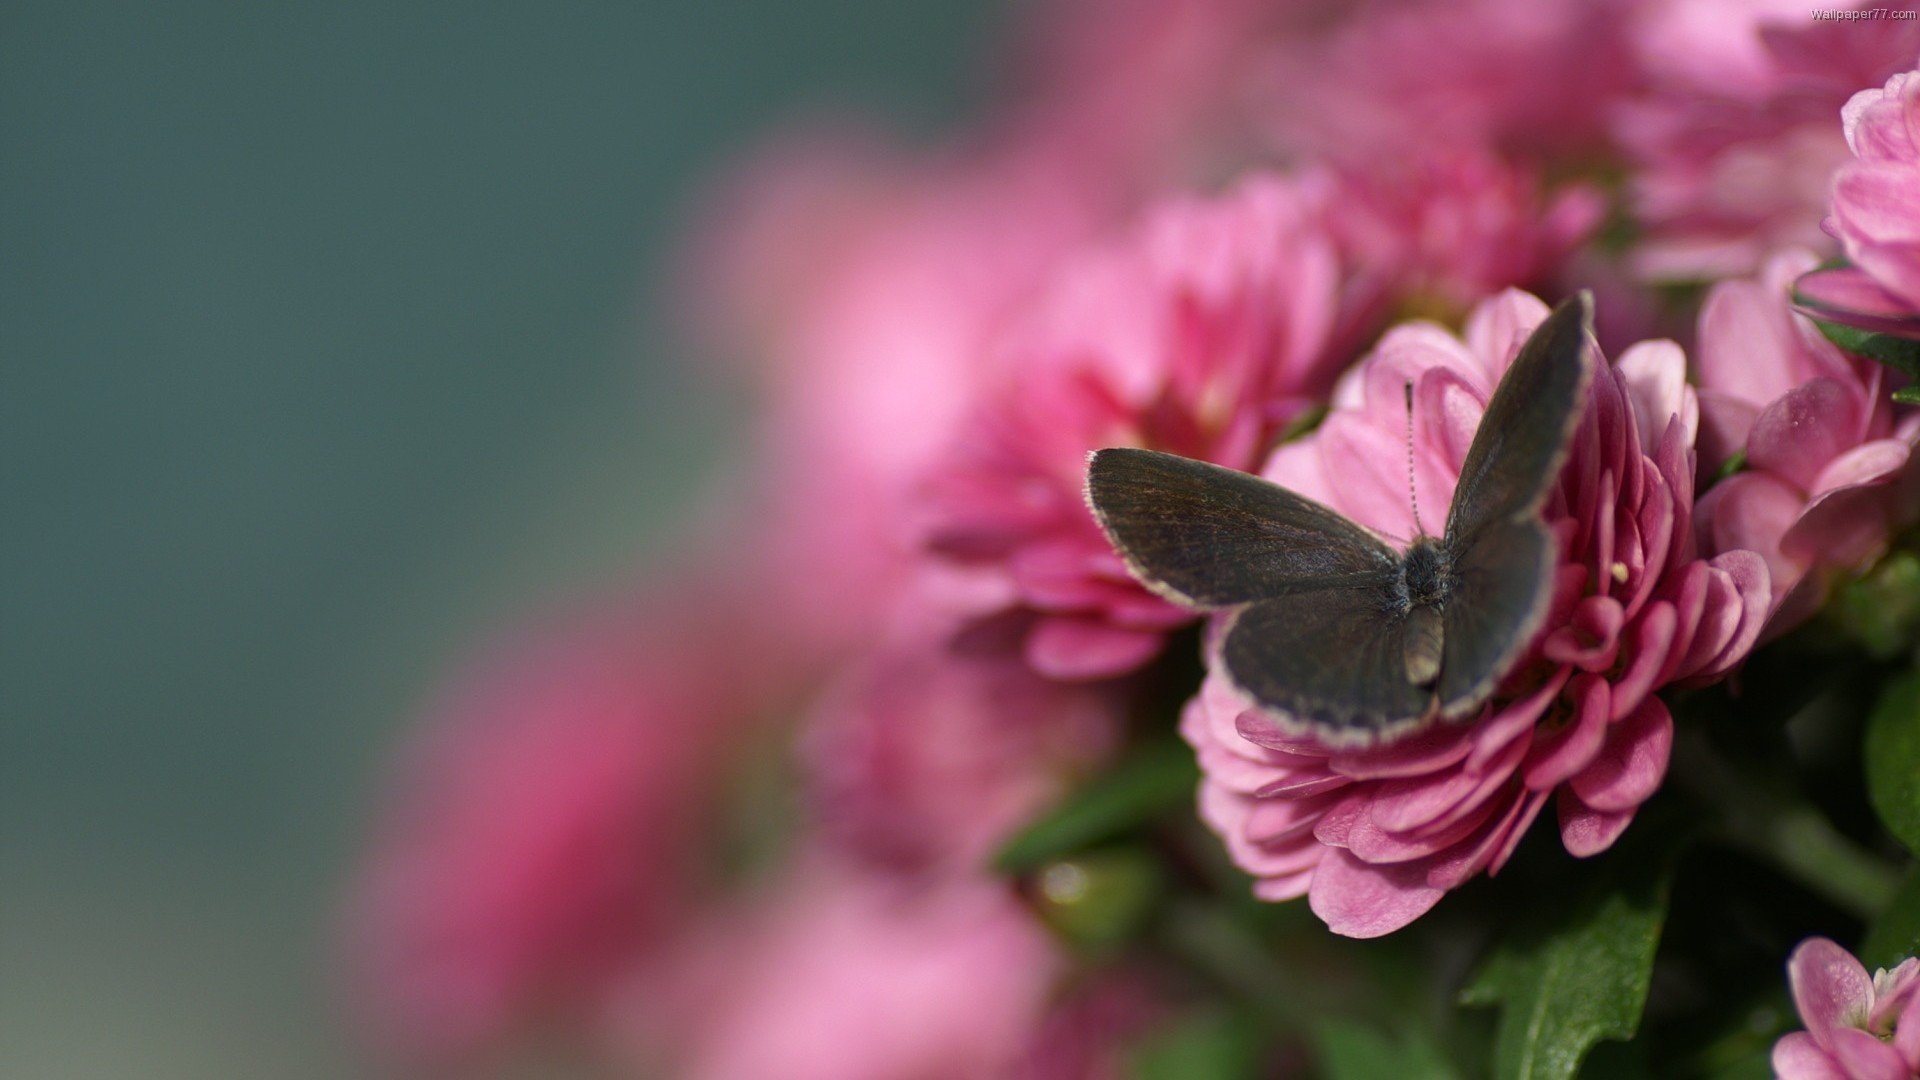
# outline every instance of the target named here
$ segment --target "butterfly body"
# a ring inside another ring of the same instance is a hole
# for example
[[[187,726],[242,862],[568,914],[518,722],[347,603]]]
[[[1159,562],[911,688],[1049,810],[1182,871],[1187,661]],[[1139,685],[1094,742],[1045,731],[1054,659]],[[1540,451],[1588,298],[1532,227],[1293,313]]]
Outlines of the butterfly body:
[[[1411,543],[1401,564],[1394,600],[1406,619],[1403,647],[1407,681],[1413,686],[1431,686],[1438,678],[1444,650],[1444,603],[1450,588],[1450,560],[1443,541],[1422,535]]]
[[[1186,605],[1228,613],[1214,646],[1230,682],[1284,723],[1332,744],[1364,745],[1407,733],[1440,719],[1456,720],[1478,713],[1545,619],[1558,552],[1540,511],[1566,453],[1592,371],[1588,348],[1591,304],[1584,294],[1561,305],[1528,340],[1492,397],[1464,461],[1443,536],[1416,536],[1403,552],[1341,513],[1262,478],[1174,455],[1135,449],[1097,450],[1089,463],[1088,500],[1100,524],[1137,578],[1162,595]]]

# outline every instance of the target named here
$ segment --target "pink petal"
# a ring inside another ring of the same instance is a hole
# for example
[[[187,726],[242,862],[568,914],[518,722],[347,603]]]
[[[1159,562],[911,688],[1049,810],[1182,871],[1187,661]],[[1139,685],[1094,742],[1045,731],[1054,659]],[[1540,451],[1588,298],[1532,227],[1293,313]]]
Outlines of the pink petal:
[[[1292,874],[1259,879],[1254,883],[1253,892],[1258,899],[1269,902],[1279,902],[1296,899],[1307,894],[1316,872],[1310,869]]]
[[[1772,1051],[1771,1064],[1778,1080],[1849,1080],[1848,1076],[1807,1032],[1793,1032],[1777,1041]]]
[[[1572,714],[1557,733],[1537,737],[1522,773],[1524,784],[1535,792],[1548,791],[1591,764],[1607,740],[1610,714],[1609,687],[1606,681],[1591,675],[1581,675],[1571,688]]]
[[[1424,832],[1446,828],[1460,818],[1469,814],[1495,790],[1506,783],[1524,755],[1526,748],[1524,741],[1515,741],[1493,760],[1483,772],[1462,768],[1419,780],[1393,780],[1379,785],[1368,814],[1376,825],[1391,832]]]
[[[1408,738],[1395,741],[1384,746],[1365,750],[1335,752],[1328,762],[1328,767],[1345,776],[1357,779],[1386,779],[1430,774],[1454,765],[1467,756],[1474,744],[1463,729],[1442,725]]]
[[[1729,280],[1711,289],[1700,311],[1696,360],[1700,385],[1759,409],[1800,383],[1802,376],[1794,364],[1795,352],[1781,334],[1783,313],[1778,299],[1755,280]]]
[[[1568,789],[1563,787],[1556,794],[1556,807],[1560,823],[1563,846],[1572,855],[1579,858],[1591,857],[1610,848],[1631,823],[1635,811],[1615,813],[1601,812],[1586,806]]]
[[[1524,698],[1512,702],[1473,726],[1473,749],[1464,766],[1471,772],[1484,772],[1495,759],[1505,752],[1513,741],[1532,732],[1545,712],[1558,698],[1571,674],[1568,669],[1559,666],[1543,683]]]
[[[1814,271],[1800,278],[1795,284],[1794,296],[1797,307],[1816,318],[1877,332],[1909,337],[1920,335],[1920,316],[1911,305],[1886,290],[1858,268],[1842,267]]]
[[[1612,666],[1619,649],[1619,634],[1626,618],[1619,601],[1607,596],[1589,596],[1576,607],[1569,621],[1549,634],[1542,646],[1542,652],[1549,660],[1591,672],[1603,671]],[[1603,563],[1610,563],[1612,559],[1603,557]]]
[[[1804,494],[1771,473],[1744,472],[1721,481],[1702,498],[1696,509],[1708,554],[1742,549],[1758,553],[1766,562],[1772,589],[1782,595],[1800,578],[1805,565],[1785,557],[1780,548],[1782,539],[1797,520],[1805,504]]]
[[[1893,1038],[1893,1045],[1911,1070],[1920,1071],[1920,992],[1908,997],[1895,1022]]]
[[[1686,379],[1686,358],[1678,343],[1662,340],[1641,342],[1629,347],[1617,360],[1615,366],[1626,382],[1638,429],[1644,438],[1651,439],[1664,430],[1672,419],[1679,418],[1684,441],[1691,445],[1698,430],[1700,417],[1698,402]]]
[[[1816,498],[1835,491],[1861,485],[1873,484],[1887,480],[1907,464],[1913,449],[1905,440],[1890,438],[1864,442],[1845,451],[1830,461],[1809,487],[1810,494]]]
[[[1040,674],[1057,679],[1075,681],[1113,677],[1135,670],[1157,655],[1163,644],[1163,635],[1117,628],[1093,618],[1065,617],[1047,617],[1034,626],[1026,639],[1025,654],[1029,664]]]
[[[1432,908],[1446,892],[1425,884],[1425,869],[1418,863],[1381,866],[1367,865],[1343,850],[1331,850],[1316,869],[1308,896],[1310,908],[1335,933],[1354,938],[1375,938],[1403,928]]]
[[[1663,601],[1650,604],[1627,631],[1626,653],[1630,658],[1627,668],[1614,678],[1610,694],[1611,720],[1617,721],[1638,706],[1664,677],[1677,630],[1677,618],[1672,605]]]
[[[1913,208],[1920,205],[1920,176],[1909,165],[1856,162],[1843,167],[1836,177],[1833,189],[1833,213],[1843,235],[1865,236],[1878,243],[1907,243],[1920,241],[1920,221]]]
[[[1853,1028],[1844,1028],[1833,1031],[1830,1052],[1850,1080],[1909,1080],[1911,1075],[1900,1055],[1893,1047],[1865,1031]]]
[[[1782,395],[1760,413],[1749,435],[1749,466],[1785,477],[1802,490],[1811,490],[1821,469],[1843,451],[1856,443],[1863,419],[1862,404],[1848,388],[1834,379],[1816,378]]]
[[[1841,1030],[1855,1029],[1867,1019],[1874,993],[1871,979],[1861,963],[1830,939],[1815,937],[1802,942],[1788,958],[1788,975],[1796,1007],[1810,1034],[1824,1049],[1834,1049],[1833,1034]]]
[[[1605,746],[1589,767],[1573,777],[1568,786],[1586,807],[1606,814],[1632,811],[1655,792],[1665,775],[1672,747],[1673,725],[1670,713],[1658,697],[1649,697],[1628,717],[1610,726]]]

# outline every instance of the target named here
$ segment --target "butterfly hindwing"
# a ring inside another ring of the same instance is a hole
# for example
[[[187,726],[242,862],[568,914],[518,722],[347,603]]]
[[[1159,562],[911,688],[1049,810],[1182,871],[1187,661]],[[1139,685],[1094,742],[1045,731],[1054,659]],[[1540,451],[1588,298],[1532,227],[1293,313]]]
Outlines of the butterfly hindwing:
[[[1378,537],[1330,509],[1261,478],[1211,464],[1155,451],[1121,448],[1096,451],[1089,465],[1088,498],[1098,521],[1136,576],[1164,595],[1195,607],[1223,607],[1301,592],[1347,587],[1371,587],[1395,574],[1401,557]]]
[[[1330,743],[1369,743],[1410,727],[1433,712],[1433,689],[1408,682],[1403,649],[1406,616],[1394,610],[1386,585],[1376,589],[1326,589],[1253,603],[1235,614],[1219,649],[1229,680],[1258,703],[1279,710]]]

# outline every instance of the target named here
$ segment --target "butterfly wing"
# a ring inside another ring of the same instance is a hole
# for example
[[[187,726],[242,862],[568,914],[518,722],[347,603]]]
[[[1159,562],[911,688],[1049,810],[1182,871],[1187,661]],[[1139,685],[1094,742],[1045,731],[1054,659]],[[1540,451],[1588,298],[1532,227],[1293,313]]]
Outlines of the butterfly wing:
[[[1555,552],[1552,536],[1540,517],[1540,509],[1564,463],[1592,375],[1590,297],[1585,292],[1562,303],[1529,338],[1494,393],[1467,454],[1448,519],[1445,542],[1450,558],[1452,584],[1444,610],[1444,649],[1438,693],[1445,714],[1456,717],[1467,714],[1484,702],[1539,628],[1551,598]]]
[[[1299,593],[1373,588],[1396,573],[1401,557],[1374,534],[1326,507],[1259,477],[1171,454],[1122,447],[1094,452],[1089,465],[1088,500],[1098,521],[1135,576],[1162,595],[1192,607],[1217,608]]]
[[[1255,701],[1280,710],[1325,742],[1350,745],[1372,743],[1409,728],[1434,713],[1434,689],[1409,682],[1404,651],[1405,613],[1395,609],[1388,582],[1371,589],[1341,588],[1315,590],[1250,604],[1235,614],[1220,646],[1220,658],[1231,681]]]

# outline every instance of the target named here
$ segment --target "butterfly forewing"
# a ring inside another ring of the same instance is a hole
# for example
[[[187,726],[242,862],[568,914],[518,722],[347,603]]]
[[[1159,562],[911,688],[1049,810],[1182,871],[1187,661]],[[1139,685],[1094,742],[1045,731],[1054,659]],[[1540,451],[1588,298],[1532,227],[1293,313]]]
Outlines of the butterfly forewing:
[[[1157,591],[1195,607],[1225,607],[1295,593],[1350,589],[1376,591],[1396,573],[1400,557],[1378,537],[1330,509],[1258,477],[1203,462],[1154,451],[1122,448],[1096,451],[1089,466],[1088,499],[1098,520],[1134,573]]]
[[[1591,320],[1591,297],[1583,293],[1561,304],[1531,335],[1493,393],[1464,461],[1449,514],[1446,535],[1450,545],[1464,541],[1475,529],[1516,515],[1536,513],[1565,461],[1568,439],[1580,417],[1593,366],[1588,348]]]
[[[1412,685],[1406,675],[1403,644],[1406,616],[1396,612],[1384,590],[1345,589],[1312,591],[1252,604],[1236,613],[1221,645],[1221,657],[1232,682],[1261,704],[1276,708],[1333,742],[1366,743],[1413,724],[1433,712],[1433,689]]]
[[[1445,541],[1452,577],[1443,614],[1443,654],[1438,693],[1443,713],[1462,717],[1482,705],[1537,631],[1550,604],[1556,555],[1552,536],[1538,513],[1566,458],[1568,441],[1579,419],[1593,368],[1589,346],[1591,300],[1584,293],[1563,303],[1530,336],[1491,399],[1467,455],[1450,513]]]
[[[1451,597],[1443,612],[1443,657],[1437,689],[1443,712],[1450,717],[1466,716],[1484,703],[1540,627],[1551,600],[1556,555],[1552,533],[1538,518],[1520,517],[1477,529],[1467,546],[1453,553]]]

